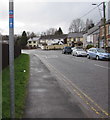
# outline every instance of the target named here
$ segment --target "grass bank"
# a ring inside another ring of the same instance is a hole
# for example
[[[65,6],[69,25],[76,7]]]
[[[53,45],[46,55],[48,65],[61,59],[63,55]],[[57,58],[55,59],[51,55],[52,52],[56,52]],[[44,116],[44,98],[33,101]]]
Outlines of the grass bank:
[[[29,56],[26,54],[22,54],[17,58],[16,57],[14,65],[15,69],[15,116],[16,118],[20,118],[22,117],[25,104],[26,93],[27,89],[26,90],[29,78]],[[5,68],[2,72],[2,117],[5,118],[10,118],[10,82],[9,67]]]

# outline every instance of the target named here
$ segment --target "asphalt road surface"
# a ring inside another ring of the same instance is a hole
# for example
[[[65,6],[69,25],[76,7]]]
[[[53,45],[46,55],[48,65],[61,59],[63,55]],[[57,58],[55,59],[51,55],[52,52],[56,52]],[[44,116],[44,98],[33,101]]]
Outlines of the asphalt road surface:
[[[70,94],[76,96],[77,100],[82,104],[82,106],[95,115],[99,116],[100,117],[108,117],[108,79],[109,81],[108,77],[109,69],[110,71],[109,61],[100,61],[88,59],[85,57],[75,57],[71,55],[66,55],[61,53],[63,52],[60,50],[47,51],[43,50],[26,50],[28,51],[23,51],[31,54],[33,54],[40,58],[45,65],[51,70],[52,74],[53,74],[58,78],[60,85],[66,89],[68,91],[72,93]]]

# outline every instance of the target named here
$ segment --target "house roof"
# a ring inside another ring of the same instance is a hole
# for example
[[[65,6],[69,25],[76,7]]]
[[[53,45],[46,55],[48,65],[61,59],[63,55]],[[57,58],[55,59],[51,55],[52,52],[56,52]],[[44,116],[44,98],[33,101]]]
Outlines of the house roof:
[[[100,24],[98,24],[87,31],[89,32],[87,34],[89,35],[95,33],[97,31],[98,33]]]
[[[74,38],[79,37],[81,37],[79,38],[83,37],[83,33],[72,32],[68,34],[68,37]]]
[[[38,41],[39,39],[39,37],[34,37],[32,38],[31,38],[27,41]]]
[[[50,35],[42,36],[41,35],[40,40],[43,39],[49,39],[47,40],[54,39],[63,39],[67,38],[67,34],[64,34],[60,35]]]

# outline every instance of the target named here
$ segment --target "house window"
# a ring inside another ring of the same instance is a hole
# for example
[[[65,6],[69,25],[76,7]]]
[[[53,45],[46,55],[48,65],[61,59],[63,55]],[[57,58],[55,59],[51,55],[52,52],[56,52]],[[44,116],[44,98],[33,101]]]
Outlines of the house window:
[[[80,41],[80,38],[78,38],[77,41]]]
[[[29,45],[29,47],[32,47],[32,45]]]
[[[33,41],[33,43],[36,43],[36,41]]]
[[[102,34],[100,35],[104,36],[104,27],[102,27],[101,32]]]
[[[108,33],[110,36],[110,24],[108,27]]]
[[[28,42],[31,43],[31,41]]]

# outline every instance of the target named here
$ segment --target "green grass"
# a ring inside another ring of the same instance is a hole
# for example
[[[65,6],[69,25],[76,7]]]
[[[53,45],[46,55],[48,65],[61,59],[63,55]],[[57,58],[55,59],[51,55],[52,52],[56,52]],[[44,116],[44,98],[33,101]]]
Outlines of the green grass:
[[[15,71],[15,117],[18,118],[22,118],[23,113],[25,105],[25,103],[27,92],[27,88],[29,77],[29,56],[25,54],[21,54],[18,58],[15,59],[15,65],[14,63]],[[5,118],[10,118],[10,82],[9,67],[5,68],[2,72],[2,117]],[[26,70],[26,72],[23,71]]]

